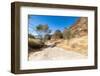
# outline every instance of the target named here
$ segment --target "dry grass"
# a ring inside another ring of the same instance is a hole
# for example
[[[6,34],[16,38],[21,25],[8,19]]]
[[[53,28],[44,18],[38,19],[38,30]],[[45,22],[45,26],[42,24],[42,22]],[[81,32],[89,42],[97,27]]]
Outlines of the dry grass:
[[[88,54],[88,50],[87,52],[88,46],[88,40],[87,36],[85,36],[78,38],[74,38],[70,40],[69,45],[67,40],[59,40],[60,42],[61,43],[57,44],[57,47],[60,47],[66,50],[69,50],[74,51],[83,55],[87,56]]]
[[[44,43],[46,44],[53,43],[51,44],[57,43],[56,46],[64,49],[68,51],[73,51],[81,54],[87,56],[88,54],[88,37],[86,36],[85,36],[78,38],[74,38],[69,41],[69,44],[67,40],[61,39],[53,40],[49,40],[46,42]],[[35,47],[38,46],[39,48],[40,42],[41,44],[40,40],[32,39],[29,38],[29,44]]]

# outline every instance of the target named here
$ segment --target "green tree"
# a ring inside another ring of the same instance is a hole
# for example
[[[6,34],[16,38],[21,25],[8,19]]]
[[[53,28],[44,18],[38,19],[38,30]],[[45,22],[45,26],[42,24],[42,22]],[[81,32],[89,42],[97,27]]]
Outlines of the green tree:
[[[51,35],[47,34],[44,36],[44,41],[50,40],[51,39]]]
[[[42,25],[40,23],[37,27],[36,25],[36,30],[39,38],[42,39],[42,34],[41,33],[42,29]]]
[[[60,30],[56,30],[53,35],[53,39],[61,39],[63,36],[61,31]]]
[[[40,24],[36,26],[36,30],[40,39],[43,40],[44,36],[47,34],[51,33],[51,29],[50,31],[49,28],[47,24],[46,25]]]
[[[74,34],[71,29],[65,29],[63,33],[63,38],[66,39],[67,39],[69,45],[70,42],[70,39],[74,37]]]

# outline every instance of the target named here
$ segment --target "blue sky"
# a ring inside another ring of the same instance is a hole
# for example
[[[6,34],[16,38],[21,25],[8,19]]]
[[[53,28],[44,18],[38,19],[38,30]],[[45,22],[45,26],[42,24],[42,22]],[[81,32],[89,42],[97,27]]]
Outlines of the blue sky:
[[[28,32],[34,35],[36,35],[37,34],[35,30],[35,27],[40,24],[48,24],[50,30],[52,30],[52,33],[57,30],[59,30],[63,31],[65,27],[66,28],[67,26],[67,28],[71,26],[75,23],[76,23],[76,22],[79,18],[80,17],[66,16],[58,16],[44,15],[28,15],[28,29],[29,31]]]

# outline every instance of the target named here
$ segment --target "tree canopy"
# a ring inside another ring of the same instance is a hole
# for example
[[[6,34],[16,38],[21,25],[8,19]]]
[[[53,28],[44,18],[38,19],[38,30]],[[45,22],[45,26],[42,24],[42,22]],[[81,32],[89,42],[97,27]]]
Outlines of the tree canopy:
[[[51,33],[51,30],[50,30],[48,25],[46,24],[40,24],[36,26],[36,30],[41,40],[42,39],[43,39],[45,35]]]
[[[56,30],[53,35],[52,38],[55,39],[59,39],[63,37],[62,34],[63,33],[59,30]]]

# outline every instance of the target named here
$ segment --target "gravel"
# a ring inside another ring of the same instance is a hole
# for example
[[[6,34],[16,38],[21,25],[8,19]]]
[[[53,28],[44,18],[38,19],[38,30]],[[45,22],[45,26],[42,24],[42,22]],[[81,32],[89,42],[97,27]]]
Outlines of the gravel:
[[[47,47],[49,48],[46,48],[41,51],[35,52],[31,52],[29,55],[29,60],[63,60],[76,59],[82,59],[87,58],[87,57],[81,54],[75,52],[62,49],[63,48],[56,47],[50,48],[52,47]]]

